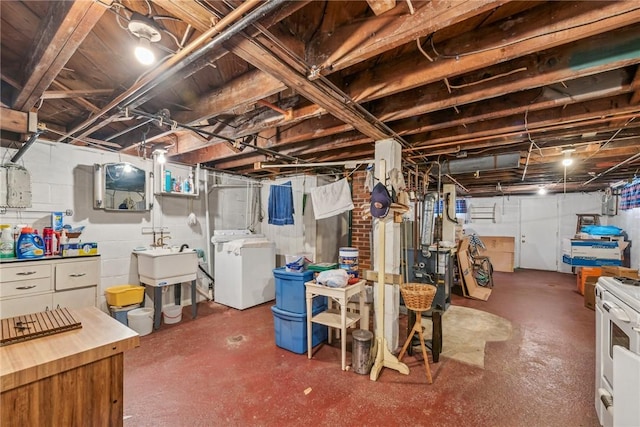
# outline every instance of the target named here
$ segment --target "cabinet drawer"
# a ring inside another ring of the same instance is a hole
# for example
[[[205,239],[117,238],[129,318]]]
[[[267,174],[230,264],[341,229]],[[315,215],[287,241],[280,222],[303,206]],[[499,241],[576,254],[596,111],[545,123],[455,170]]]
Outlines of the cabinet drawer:
[[[53,301],[52,293],[46,293],[48,294],[33,295],[33,296],[18,298],[12,298],[0,300],[0,318],[7,318],[21,315],[30,314],[52,309],[52,299]]]
[[[3,282],[0,285],[0,298],[33,294],[46,292],[52,290],[52,286],[50,277],[43,278],[7,282]]]
[[[99,280],[99,261],[92,260],[90,261],[81,261],[66,263],[60,263],[55,266],[55,289],[58,290],[71,289],[97,285]]]
[[[97,287],[95,286],[85,288],[72,290],[61,291],[53,293],[53,308],[79,308],[91,306],[95,306],[96,302],[96,293]]]
[[[12,281],[33,280],[33,279],[48,278],[51,276],[51,265],[48,263],[29,263],[29,264],[10,266],[11,267],[4,266],[0,267],[0,282],[3,283]]]

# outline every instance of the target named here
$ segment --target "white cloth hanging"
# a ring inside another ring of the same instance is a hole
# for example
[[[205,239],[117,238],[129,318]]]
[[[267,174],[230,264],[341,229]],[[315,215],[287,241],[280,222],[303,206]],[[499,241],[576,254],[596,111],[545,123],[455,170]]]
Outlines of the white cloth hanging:
[[[334,216],[342,213],[346,211],[354,209],[350,188],[347,179],[343,178],[337,182],[310,189],[315,218],[317,220]]]
[[[402,190],[406,189],[406,184],[401,170],[397,168],[394,168],[389,171],[389,178],[392,186],[396,194]]]

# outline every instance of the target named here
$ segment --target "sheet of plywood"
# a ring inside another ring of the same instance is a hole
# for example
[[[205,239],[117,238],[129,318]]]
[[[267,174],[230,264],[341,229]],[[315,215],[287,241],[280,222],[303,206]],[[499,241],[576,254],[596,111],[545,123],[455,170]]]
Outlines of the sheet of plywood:
[[[511,236],[479,236],[479,237],[485,246],[488,251],[497,252],[515,252],[515,238]]]
[[[510,236],[480,236],[481,241],[483,242],[486,248],[479,248],[479,255],[489,257],[494,270],[494,271],[505,272],[513,272],[514,266],[515,238]]]

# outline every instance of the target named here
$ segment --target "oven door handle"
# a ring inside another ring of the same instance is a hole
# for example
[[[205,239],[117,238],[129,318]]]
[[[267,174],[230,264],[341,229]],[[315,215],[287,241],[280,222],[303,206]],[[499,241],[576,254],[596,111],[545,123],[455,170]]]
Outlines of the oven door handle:
[[[598,392],[600,400],[604,407],[609,413],[613,414],[613,396],[610,396],[612,395],[608,393],[608,391],[602,388],[598,388]]]
[[[630,318],[624,310],[614,304],[607,301],[602,304],[603,308],[613,317],[617,320],[628,323],[630,322]]]

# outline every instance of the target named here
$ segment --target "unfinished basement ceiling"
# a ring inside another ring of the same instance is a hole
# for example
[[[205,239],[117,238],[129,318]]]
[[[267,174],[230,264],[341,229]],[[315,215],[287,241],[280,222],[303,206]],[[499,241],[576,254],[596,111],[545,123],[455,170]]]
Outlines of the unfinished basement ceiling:
[[[303,164],[373,158],[375,140],[394,138],[402,144],[406,168],[458,182],[464,195],[531,194],[541,185],[552,191],[594,191],[640,174],[640,4],[636,1],[605,2],[439,1],[392,0],[344,1],[268,1],[99,0],[91,1],[1,1],[2,145],[16,148],[29,138],[27,111],[46,129],[39,138],[60,143],[88,145],[147,157],[158,147],[166,148],[172,161],[201,165],[255,177],[318,171]],[[151,19],[162,38],[150,45],[160,61],[150,68],[137,63],[132,52],[140,40],[127,29],[134,12]],[[486,165],[486,159],[519,152],[520,160],[511,167],[481,167],[474,171],[451,173],[457,160]],[[272,164],[299,163],[301,168],[260,168]],[[566,155],[574,159],[565,176],[561,161]]]

